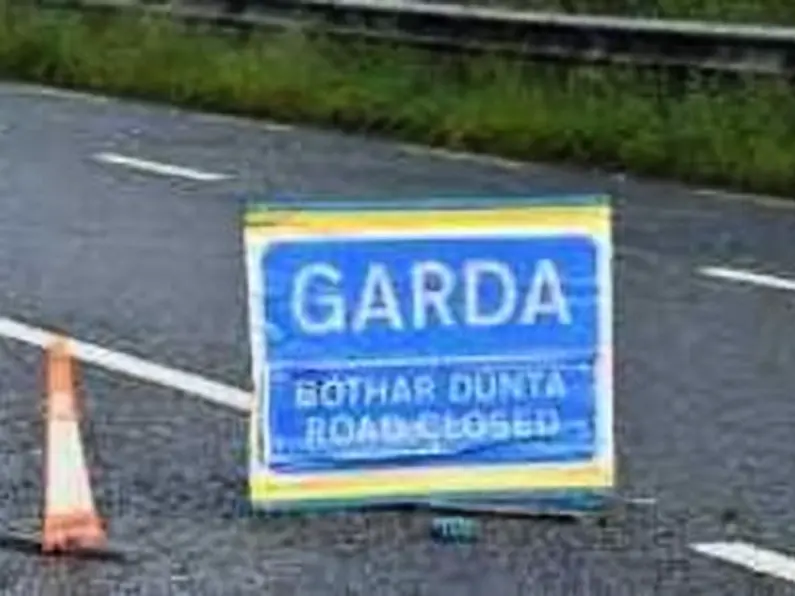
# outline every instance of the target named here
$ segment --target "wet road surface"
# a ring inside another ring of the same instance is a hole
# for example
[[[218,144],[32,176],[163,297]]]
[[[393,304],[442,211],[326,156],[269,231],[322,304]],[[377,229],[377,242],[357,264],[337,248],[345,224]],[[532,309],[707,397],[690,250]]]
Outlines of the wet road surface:
[[[545,166],[513,167],[428,154],[387,143],[328,133],[189,114],[162,107],[64,96],[29,87],[0,84],[0,316],[49,329],[244,389],[250,389],[239,195],[253,193],[290,192],[379,196],[519,192],[610,192],[615,202],[616,422],[620,495],[644,500],[619,512],[604,524],[494,519],[482,522],[480,541],[470,545],[439,545],[428,539],[429,516],[415,513],[338,514],[258,520],[243,516],[245,415],[168,388],[89,365],[81,366],[81,383],[87,399],[86,440],[99,508],[109,521],[111,540],[134,553],[126,563],[51,561],[10,548],[0,548],[0,594],[95,594],[520,595],[674,595],[795,594],[795,583],[699,554],[693,544],[739,540],[783,553],[795,552],[795,399],[795,295],[789,290],[707,276],[702,268],[717,266],[795,279],[795,210],[775,203],[704,196],[685,187]],[[0,480],[0,521],[8,527],[37,520],[41,498],[42,351],[18,341],[0,338],[0,450],[4,472]],[[104,152],[146,161],[143,167],[97,159]],[[155,171],[151,163],[183,167]]]

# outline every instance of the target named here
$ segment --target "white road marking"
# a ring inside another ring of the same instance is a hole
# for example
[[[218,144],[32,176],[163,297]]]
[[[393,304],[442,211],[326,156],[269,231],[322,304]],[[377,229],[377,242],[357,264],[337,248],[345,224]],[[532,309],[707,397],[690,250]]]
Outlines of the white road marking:
[[[198,375],[171,368],[133,356],[107,349],[100,346],[71,338],[67,338],[73,354],[78,359],[91,364],[200,397],[210,402],[244,412],[248,412],[252,404],[252,393],[207,379]],[[0,317],[0,336],[44,348],[50,345],[59,335],[52,332],[7,318]]]
[[[21,84],[16,84],[16,89],[22,91],[45,97],[75,101],[76,100],[92,103],[104,104],[109,102],[112,98],[105,96],[86,93],[74,90],[44,87]]]
[[[537,162],[515,160],[482,154],[455,151],[418,145],[404,144],[399,146],[407,153],[432,155],[453,160],[463,160],[500,166],[512,169],[533,167]],[[4,83],[2,87],[10,87],[15,91],[19,91],[68,100],[80,100],[88,102],[106,102],[133,103],[134,99],[40,85],[17,83]],[[718,189],[702,188],[691,190],[694,194],[715,199],[744,202],[775,209],[795,209],[795,199],[770,195],[736,192]],[[174,108],[177,112],[201,119],[224,121],[229,123],[261,127],[268,131],[277,132],[285,132],[297,129],[294,125],[258,120],[254,118],[216,113],[192,111],[190,109]],[[619,178],[626,178],[626,173],[612,175]]]
[[[733,541],[729,542],[701,543],[691,544],[691,548],[703,555],[721,560],[756,572],[792,582],[795,582],[795,559],[772,550],[768,550],[746,542]]]
[[[509,169],[516,169],[532,167],[534,163],[519,161],[492,155],[455,151],[441,148],[410,144],[400,144],[399,146],[402,151],[410,155],[431,156],[453,161],[467,161],[480,164],[496,166]]]
[[[768,274],[764,274],[741,270],[721,267],[703,267],[699,270],[702,275],[710,277],[737,282],[790,291],[795,291],[795,280],[785,278]]]
[[[774,209],[795,209],[795,199],[790,198],[759,194],[735,192],[725,190],[711,189],[697,189],[692,192],[697,195],[719,200],[739,202],[743,202]]]
[[[656,498],[652,497],[628,497],[623,500],[627,505],[637,507],[649,507],[657,505],[658,502]]]
[[[254,127],[267,132],[290,132],[295,130],[296,126],[294,125],[262,120],[256,120],[242,116],[227,114],[219,114],[206,112],[194,112],[177,109],[177,113],[201,120],[209,124],[216,124],[240,126],[245,126],[248,128]]]
[[[105,163],[114,164],[161,175],[179,177],[199,181],[209,182],[229,179],[228,175],[203,171],[164,163],[146,160],[114,153],[101,153],[94,155],[95,160]]]
[[[0,95],[8,92],[18,94],[23,93],[64,100],[103,104],[111,103],[137,105],[134,99],[117,96],[105,95],[84,91],[72,90],[33,84],[3,82],[0,88]],[[215,121],[227,124],[250,127],[254,126],[270,132],[286,132],[296,129],[294,125],[256,119],[249,117],[227,114],[207,112],[199,112],[177,106],[163,104],[156,107],[168,110],[174,114],[211,122]],[[153,108],[149,105],[144,107]]]

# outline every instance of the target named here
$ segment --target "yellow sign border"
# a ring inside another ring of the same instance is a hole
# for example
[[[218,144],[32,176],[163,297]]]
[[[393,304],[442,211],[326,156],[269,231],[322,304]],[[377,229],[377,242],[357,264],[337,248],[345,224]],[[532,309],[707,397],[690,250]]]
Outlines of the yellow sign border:
[[[602,238],[609,236],[611,227],[609,206],[512,208],[488,210],[371,211],[351,212],[304,212],[280,211],[256,212],[247,217],[245,237],[247,243],[255,243],[285,235],[300,234],[332,236],[356,233],[372,233],[402,231],[492,230],[497,234],[501,229],[510,228],[529,230],[553,230],[564,231],[569,234],[581,233]]]
[[[483,495],[493,492],[502,493],[536,490],[595,489],[612,487],[614,480],[613,467],[609,461],[573,465],[488,467],[453,467],[448,470],[433,468],[413,470],[387,470],[369,471],[346,474],[320,474],[312,476],[277,475],[264,470],[252,475],[250,488],[253,501],[283,501],[317,499],[357,499],[452,493],[472,493]]]

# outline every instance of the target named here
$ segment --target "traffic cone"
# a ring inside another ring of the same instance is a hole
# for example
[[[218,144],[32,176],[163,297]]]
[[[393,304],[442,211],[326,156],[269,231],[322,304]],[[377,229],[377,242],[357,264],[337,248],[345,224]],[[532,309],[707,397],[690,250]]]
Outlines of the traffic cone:
[[[104,549],[107,540],[104,525],[97,512],[93,497],[80,434],[78,406],[75,391],[74,361],[66,340],[58,339],[46,351],[47,402],[46,415],[46,440],[45,451],[43,532],[41,545],[43,553],[92,550]]]

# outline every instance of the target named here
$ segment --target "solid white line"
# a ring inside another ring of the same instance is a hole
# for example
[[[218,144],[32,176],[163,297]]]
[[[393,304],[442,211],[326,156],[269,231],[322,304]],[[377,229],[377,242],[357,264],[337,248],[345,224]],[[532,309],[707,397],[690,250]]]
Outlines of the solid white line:
[[[256,120],[242,116],[199,112],[194,112],[177,109],[177,113],[183,115],[187,115],[192,118],[201,120],[209,124],[216,124],[252,127],[253,126],[264,131],[277,133],[290,132],[295,130],[297,126],[294,125],[262,120]]]
[[[756,273],[748,271],[719,267],[704,267],[699,270],[701,274],[710,277],[743,283],[790,291],[795,291],[795,280],[767,274]]]
[[[17,90],[32,92],[40,96],[51,98],[74,101],[78,100],[93,103],[105,104],[111,101],[109,97],[72,90],[66,89],[42,87],[22,84],[17,84],[12,86]]]
[[[120,165],[134,169],[166,176],[174,176],[199,181],[209,182],[223,180],[230,177],[224,174],[209,172],[178,166],[126,156],[114,153],[100,153],[93,156],[96,160],[110,164]]]
[[[250,411],[252,395],[245,391],[207,379],[198,375],[171,368],[136,357],[104,348],[100,346],[71,338],[67,338],[73,354],[79,360],[147,381],[195,395],[213,403],[244,412]],[[0,317],[0,336],[44,348],[50,345],[60,335],[7,318]]]
[[[136,103],[133,99],[116,96],[98,94],[85,91],[79,91],[33,84],[3,82],[0,88],[0,94],[14,93],[18,95],[23,93],[70,101],[81,101],[104,104],[113,102],[119,104],[126,104],[130,106],[151,107]],[[204,121],[259,128],[269,132],[288,132],[297,128],[293,125],[241,116],[208,112],[199,112],[175,106],[161,106],[168,112]]]
[[[496,166],[509,169],[529,168],[533,165],[532,163],[519,161],[492,155],[457,151],[437,147],[409,144],[400,144],[399,147],[406,153],[410,155],[427,156],[435,157],[453,161],[467,161],[480,164]]]
[[[711,189],[695,189],[694,194],[704,197],[726,201],[743,202],[773,209],[786,209],[790,210],[795,209],[795,199],[786,197],[748,193],[732,192],[727,190]]]
[[[734,541],[730,542],[700,543],[690,545],[693,549],[703,555],[714,558],[746,568],[758,573],[772,576],[795,583],[795,559],[776,552],[759,547],[749,543]]]

